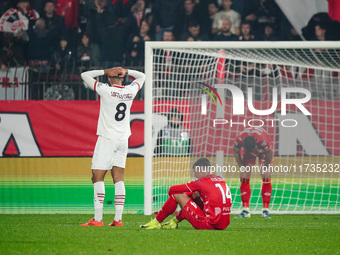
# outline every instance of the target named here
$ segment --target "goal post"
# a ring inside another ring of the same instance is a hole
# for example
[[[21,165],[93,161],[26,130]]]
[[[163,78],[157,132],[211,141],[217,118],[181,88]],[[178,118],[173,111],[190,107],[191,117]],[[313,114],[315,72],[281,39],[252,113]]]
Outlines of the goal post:
[[[220,165],[218,174],[224,177],[232,192],[233,203],[232,212],[237,213],[242,209],[239,187],[239,170],[232,154],[232,148],[236,135],[248,126],[259,126],[267,131],[272,140],[275,170],[272,174],[272,182],[273,190],[270,208],[271,213],[340,213],[339,192],[340,136],[340,41],[332,42],[145,42],[145,71],[146,75],[145,90],[144,214],[149,215],[160,209],[167,197],[167,190],[172,185],[194,180],[190,169],[193,163],[198,157],[208,157],[217,171]],[[254,169],[251,176],[251,194],[250,209],[252,213],[260,213],[262,208],[261,186],[262,182],[261,174]],[[174,108],[181,118],[181,130],[176,138],[172,137],[169,121]],[[161,130],[165,130],[168,141],[160,145],[157,139]]]

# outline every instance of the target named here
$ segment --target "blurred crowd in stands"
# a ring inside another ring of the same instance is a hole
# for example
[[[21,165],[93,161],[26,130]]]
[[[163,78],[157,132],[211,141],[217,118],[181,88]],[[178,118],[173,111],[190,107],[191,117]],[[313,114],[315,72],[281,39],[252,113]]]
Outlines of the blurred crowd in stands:
[[[63,73],[73,75],[77,75],[82,71],[94,67],[133,66],[143,68],[144,60],[144,41],[254,41],[301,40],[299,35],[287,20],[274,0],[102,0],[2,0],[0,4],[0,17],[11,8],[19,10],[29,21],[27,30],[21,30],[17,33],[5,32],[0,32],[0,66],[2,71],[14,66],[28,66],[41,69],[48,66],[49,73],[54,73],[54,78]],[[302,33],[306,40],[334,40],[339,39],[334,30],[332,21],[327,14],[316,14]]]

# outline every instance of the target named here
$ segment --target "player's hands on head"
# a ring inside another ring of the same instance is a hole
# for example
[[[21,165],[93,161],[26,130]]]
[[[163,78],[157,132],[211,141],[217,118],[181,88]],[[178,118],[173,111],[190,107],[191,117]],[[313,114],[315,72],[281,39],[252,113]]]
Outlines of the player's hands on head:
[[[120,67],[115,67],[110,69],[106,69],[104,70],[104,74],[105,74],[112,77],[119,77],[123,78],[128,72],[128,70],[124,68]]]
[[[120,67],[116,67],[117,71],[119,77],[123,77],[128,74],[128,70],[124,68]]]

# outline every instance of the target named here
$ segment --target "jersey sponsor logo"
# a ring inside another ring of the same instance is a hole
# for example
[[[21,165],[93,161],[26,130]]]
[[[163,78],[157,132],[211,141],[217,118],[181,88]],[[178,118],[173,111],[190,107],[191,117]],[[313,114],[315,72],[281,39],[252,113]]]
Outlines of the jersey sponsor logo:
[[[121,99],[133,99],[133,97],[131,93],[125,94],[121,94],[117,92],[112,91],[111,94],[112,97],[115,97]]]
[[[231,208],[229,207],[223,207],[222,211],[225,212],[229,212],[230,214]]]

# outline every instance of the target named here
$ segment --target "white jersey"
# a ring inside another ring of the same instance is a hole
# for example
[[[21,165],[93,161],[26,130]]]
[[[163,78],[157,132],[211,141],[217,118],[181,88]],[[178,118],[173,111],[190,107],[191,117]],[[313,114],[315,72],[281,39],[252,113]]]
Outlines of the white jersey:
[[[115,140],[127,140],[131,134],[130,125],[130,109],[134,98],[143,85],[145,80],[145,74],[132,70],[128,70],[128,75],[133,76],[135,79],[130,85],[126,86],[117,85],[109,86],[108,84],[99,82],[92,78],[100,75],[104,75],[104,70],[95,70],[82,73],[81,76],[84,81],[84,85],[96,91],[100,96],[100,110],[97,128],[97,134],[104,137]]]

